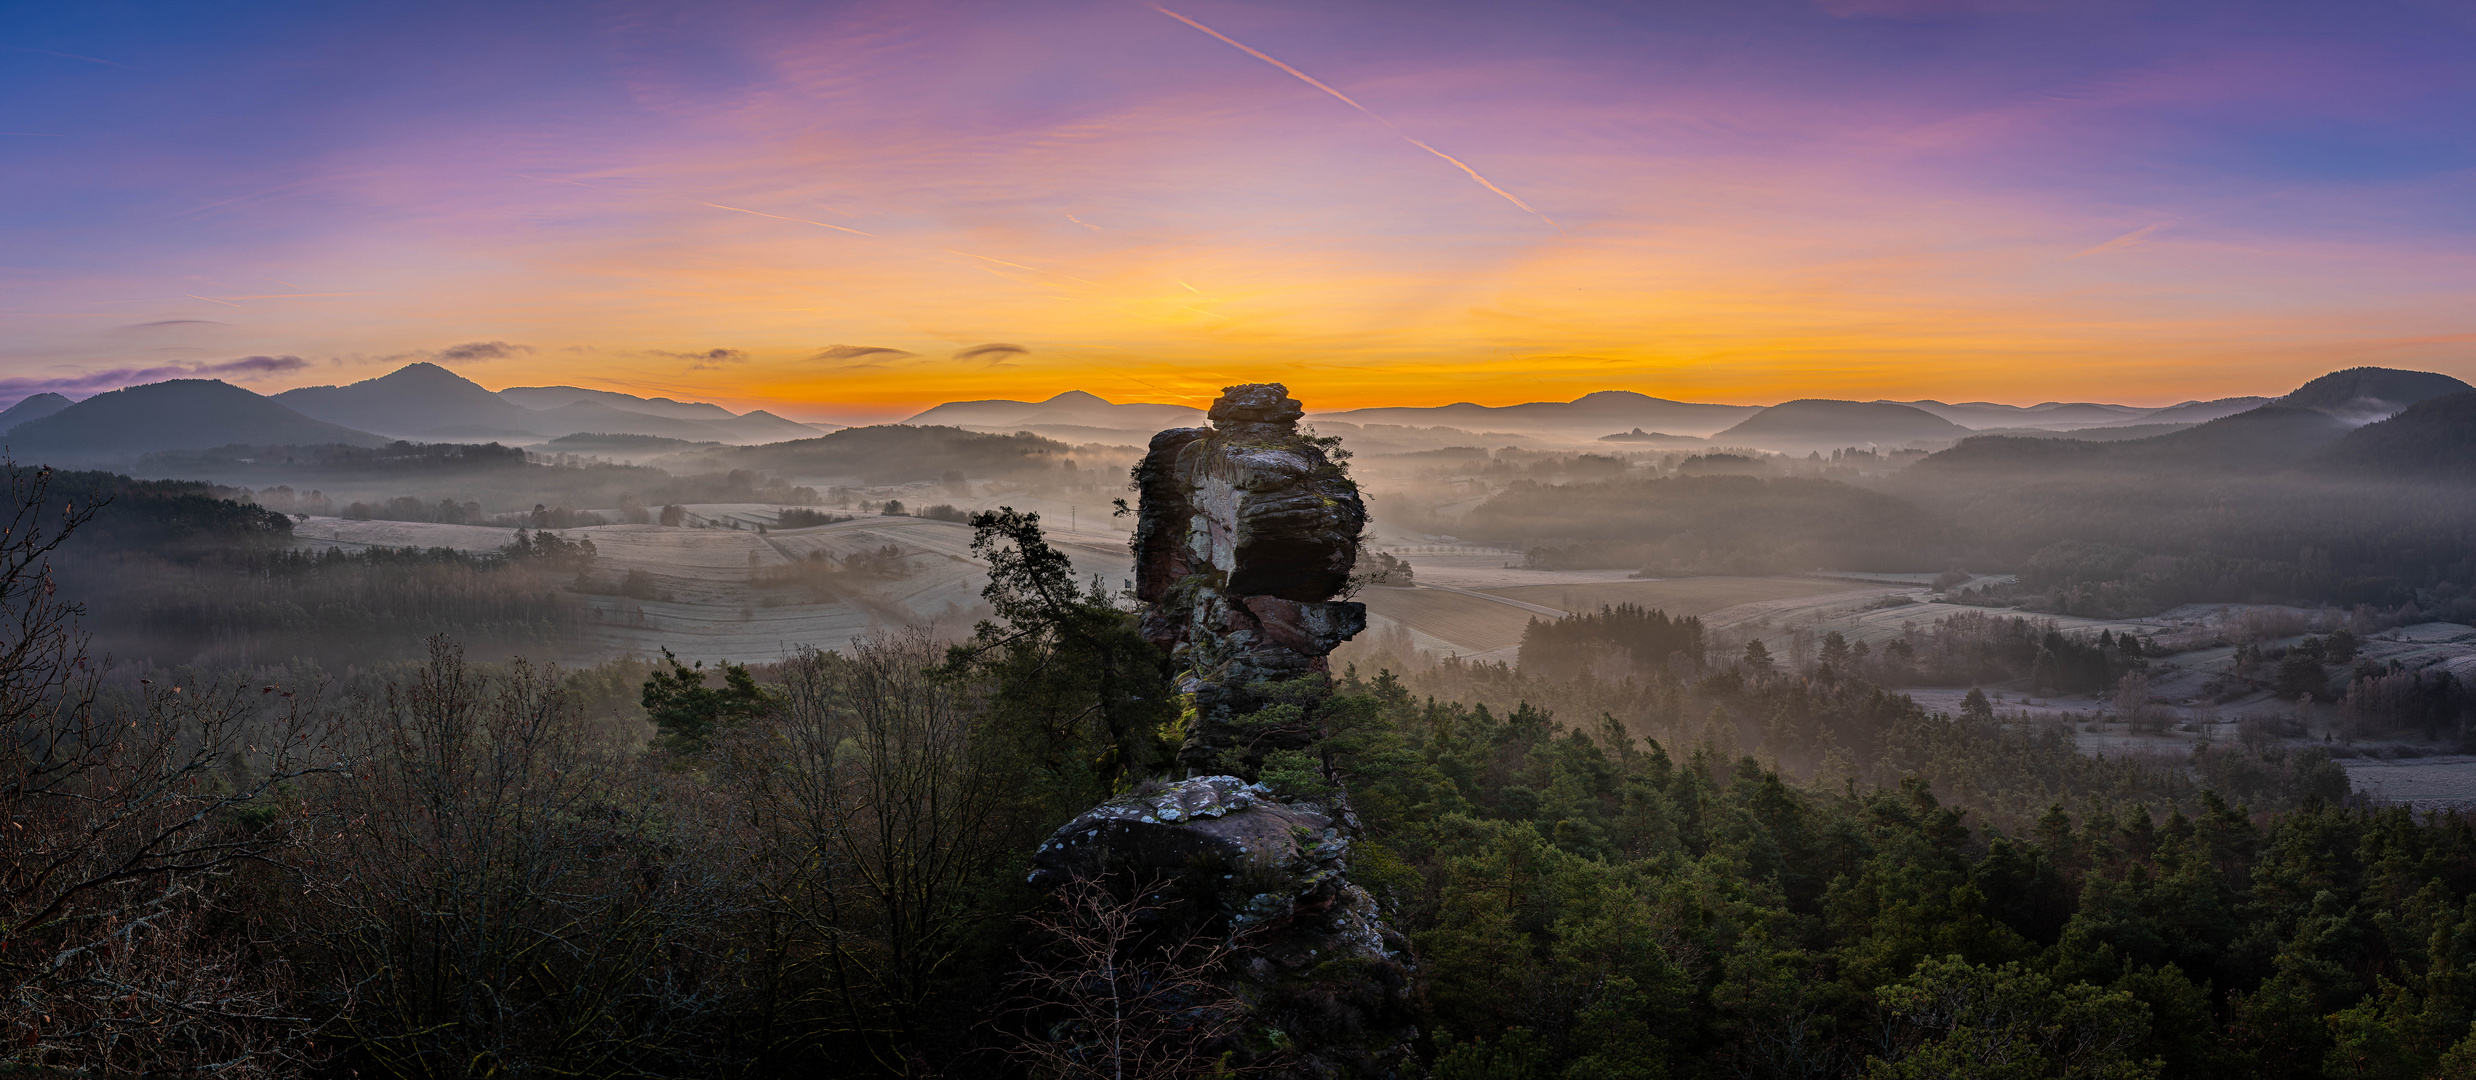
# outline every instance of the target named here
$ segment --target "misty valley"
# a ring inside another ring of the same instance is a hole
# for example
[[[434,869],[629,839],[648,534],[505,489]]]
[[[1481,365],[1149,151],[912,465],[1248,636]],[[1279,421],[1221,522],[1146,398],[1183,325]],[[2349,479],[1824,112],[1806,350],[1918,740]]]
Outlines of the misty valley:
[[[366,382],[265,395],[197,378],[22,400],[5,414],[12,520],[0,543],[10,853],[0,894],[0,1074],[25,1075],[1400,1077],[2476,1077],[2476,389],[2445,375],[2373,367],[2335,371],[2281,395],[2164,406],[1798,400],[1758,409],[1602,391],[1571,402],[1314,411],[1314,386],[1233,385],[1206,410],[1096,398],[949,402],[899,423],[845,427],[577,387],[486,388],[424,362]]]

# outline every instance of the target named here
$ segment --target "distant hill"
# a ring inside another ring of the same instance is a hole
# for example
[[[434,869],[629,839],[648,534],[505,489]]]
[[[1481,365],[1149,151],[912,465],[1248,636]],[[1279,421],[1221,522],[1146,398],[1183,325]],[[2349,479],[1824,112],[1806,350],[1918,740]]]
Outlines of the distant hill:
[[[754,469],[800,477],[804,483],[816,478],[856,479],[864,483],[883,484],[940,480],[953,471],[972,479],[1012,478],[1064,471],[1064,462],[1074,458],[1078,449],[1065,443],[1037,436],[978,433],[954,427],[905,424],[849,428],[812,439],[715,450],[696,459],[724,469]]]
[[[1036,403],[1001,399],[945,403],[899,422],[911,426],[1003,427],[1066,426],[1122,431],[1151,431],[1204,424],[1204,412],[1193,407],[1161,404],[1115,404],[1085,391],[1068,391]]]
[[[2291,465],[2343,435],[2349,428],[2344,422],[2321,412],[2270,405],[2219,419],[2185,430],[2151,438],[2106,444],[2155,466],[2174,468],[2214,467],[2231,471],[2266,471]]]
[[[1360,424],[1392,424],[1452,427],[1475,431],[1551,432],[1577,439],[1596,439],[1607,431],[1639,428],[1649,431],[1706,435],[1754,415],[1761,407],[1680,402],[1627,391],[1599,391],[1568,402],[1537,402],[1497,407],[1465,403],[1431,407],[1378,407],[1314,414],[1314,418],[1339,420]]]
[[[536,413],[504,399],[438,364],[413,363],[384,376],[342,386],[305,387],[273,395],[275,400],[304,415],[341,425],[398,436],[428,435],[452,428],[458,434],[545,434],[532,422]]]
[[[430,439],[495,439],[520,441],[585,432],[639,435],[741,444],[810,438],[833,427],[801,424],[761,410],[739,416],[718,405],[564,386],[512,388],[494,393],[437,364],[415,363],[378,378],[343,386],[308,387],[279,394],[276,399],[314,418],[397,436]]]
[[[2476,481],[2476,391],[2463,391],[2422,400],[2387,419],[2359,427],[2327,446],[2307,464],[2315,470],[2389,479],[2414,479],[2464,483]]]
[[[2018,428],[1980,429],[1969,437],[2006,436],[2102,442],[2142,439],[2189,429],[2198,426],[2193,423],[2139,423],[2062,429]]]
[[[2107,404],[2047,402],[2032,406],[2016,406],[1985,402],[1950,404],[1932,400],[1887,403],[1919,408],[1958,425],[1974,429],[2007,428],[2071,429],[2139,419],[2151,411],[2137,407]]]
[[[2383,471],[2408,476],[2417,466],[2398,447],[2447,443],[2448,420],[2426,419],[2367,438],[2344,451],[2333,447],[2351,430],[2417,402],[2468,392],[2469,385],[2445,375],[2359,367],[2322,376],[2269,403],[2166,434],[2099,444],[2056,438],[1975,436],[1917,463],[1918,479],[1932,476],[2052,474],[2080,470],[2113,472],[2266,473],[2317,462],[2313,468]],[[2201,414],[2259,399],[2236,398],[2188,403],[2151,413],[2149,423]]]
[[[0,413],[0,433],[4,433],[19,424],[52,415],[72,405],[71,400],[60,394],[47,392],[34,395],[24,399]]]
[[[2335,372],[2314,379],[2276,402],[2284,407],[2315,410],[2358,425],[2382,420],[2424,400],[2475,389],[2459,379],[2435,373],[2364,367]]]
[[[1769,450],[1795,452],[1873,446],[1896,448],[1916,442],[1946,442],[1970,435],[1969,430],[1923,409],[1887,402],[1863,402],[1804,398],[1773,406],[1710,438],[1716,444],[1752,446]]]
[[[2307,409],[2268,406],[2154,437],[2105,442],[2054,435],[2041,437],[1977,435],[1922,460],[1910,469],[1919,479],[1936,475],[1995,474],[2018,478],[2084,471],[2124,474],[2159,471],[2196,474],[2268,472],[2292,466],[2348,433],[2349,425],[2330,415]]]
[[[747,440],[728,438],[713,425],[701,421],[671,418],[619,409],[597,400],[579,400],[559,407],[534,412],[530,415],[536,430],[559,435],[584,432],[645,435],[694,441],[717,441],[740,442]]]
[[[682,402],[666,398],[644,398],[617,392],[561,385],[544,387],[509,387],[496,392],[501,399],[530,410],[554,410],[579,401],[591,401],[625,411],[685,420],[728,420],[736,415],[720,406],[703,402]]]
[[[1600,436],[1598,442],[1634,443],[1657,446],[1670,446],[1691,447],[1704,445],[1706,440],[1697,437],[1674,435],[1657,432],[1649,432],[1637,427],[1631,431]]]
[[[755,410],[726,420],[706,421],[707,425],[724,433],[727,441],[756,443],[814,438],[820,433],[840,429],[841,425],[816,425],[794,421],[763,410]]]
[[[237,443],[270,444],[344,443],[360,446],[381,446],[390,441],[376,434],[310,418],[274,400],[218,380],[189,379],[148,384],[99,394],[46,417],[18,425],[6,435],[11,453],[22,461],[71,462],[117,462],[160,451],[203,449]]]
[[[511,387],[497,392],[501,398],[532,410],[553,411],[581,402],[595,403],[623,412],[708,424],[709,433],[702,438],[739,443],[755,443],[811,438],[819,434],[841,429],[843,424],[796,422],[761,409],[738,415],[721,406],[706,402],[682,402],[667,398],[646,398],[611,391],[565,386],[544,387]]]
[[[1892,403],[1918,408],[1965,427],[1981,431],[2076,431],[2096,428],[2162,424],[2196,424],[2256,408],[2272,401],[2263,397],[2237,397],[2206,401],[2192,401],[2156,408],[2097,403],[2069,403],[2049,402],[2031,406],[2016,406],[1985,402],[1947,403],[1931,400]]]
[[[2208,401],[2191,401],[2159,409],[2147,411],[2140,415],[2107,426],[2124,426],[2171,423],[2184,424],[2198,424],[2248,411],[2270,403],[2273,399],[2255,396],[2225,398]]]

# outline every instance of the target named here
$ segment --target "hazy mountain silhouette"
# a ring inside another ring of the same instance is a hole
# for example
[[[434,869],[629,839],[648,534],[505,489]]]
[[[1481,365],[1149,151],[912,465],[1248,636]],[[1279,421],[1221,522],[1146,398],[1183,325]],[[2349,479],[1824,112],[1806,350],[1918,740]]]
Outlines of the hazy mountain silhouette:
[[[2476,481],[2476,391],[2462,391],[2421,400],[2388,419],[2359,427],[2324,448],[2309,464],[2318,470],[2376,477],[2431,480]]]
[[[1497,407],[1466,403],[1429,407],[1374,407],[1318,414],[1314,417],[1355,423],[1453,427],[1474,431],[1549,432],[1592,441],[1605,433],[1636,428],[1674,434],[1707,435],[1755,414],[1761,407],[1692,403],[1662,399],[1630,391],[1599,391],[1568,402],[1537,402]]]
[[[1713,444],[1750,446],[1762,449],[1795,452],[1874,446],[1896,448],[1917,442],[1946,442],[1967,436],[1970,430],[1925,410],[1889,402],[1864,402],[1822,399],[1803,399],[1786,402],[1763,410],[1735,426],[1710,437]]]
[[[0,433],[4,433],[19,424],[52,415],[72,405],[71,400],[57,393],[37,393],[0,412]]]
[[[972,428],[1026,428],[1044,426],[1071,426],[1119,431],[1151,431],[1204,423],[1203,411],[1185,406],[1142,403],[1117,404],[1080,390],[1061,393],[1038,403],[1000,399],[944,403],[898,423],[914,426],[952,426]]]
[[[149,452],[201,449],[238,443],[385,445],[388,438],[306,416],[274,400],[218,380],[187,379],[153,383],[100,394],[63,409],[53,415],[19,424],[6,435],[11,452],[21,460],[53,462],[101,462],[131,459]]]
[[[729,420],[737,416],[721,406],[703,402],[682,402],[666,398],[644,398],[617,392],[561,385],[540,387],[510,387],[497,392],[501,399],[531,410],[554,410],[579,401],[591,401],[624,411],[687,420]]]
[[[2385,419],[2418,402],[2475,388],[2458,379],[2442,374],[2371,367],[2340,370],[2314,379],[2276,401],[2280,406],[2315,410],[2357,425]]]
[[[714,469],[750,469],[809,477],[848,477],[868,483],[892,483],[939,478],[954,470],[975,478],[1009,479],[1021,476],[1053,477],[1076,452],[1066,443],[1036,435],[982,433],[944,425],[889,424],[846,429],[811,439],[712,450],[695,459]]]
[[[2445,454],[2456,406],[2440,406],[2408,424],[2372,435],[2342,451],[2334,446],[2354,428],[2416,402],[2466,394],[2469,385],[2443,374],[2358,367],[2321,376],[2268,404],[2164,435],[2104,443],[2009,436],[1975,436],[1920,463],[1921,475],[2017,472],[2032,474],[2083,469],[2260,473],[2302,465],[2405,474],[2417,467],[2404,447],[2426,444]],[[2159,417],[2248,399],[2224,399],[2160,410]]]
[[[2204,401],[2190,401],[2146,412],[2142,415],[2104,426],[2126,426],[2167,423],[2186,424],[2199,424],[2249,411],[2271,403],[2273,398],[2254,396],[2240,396]]]
[[[743,441],[725,438],[714,426],[699,421],[673,418],[618,409],[596,400],[579,400],[560,407],[530,412],[530,421],[536,430],[553,435],[584,433],[646,435],[695,441]],[[817,433],[809,428],[805,433],[812,437]]]
[[[530,422],[534,412],[501,398],[477,384],[437,364],[413,363],[381,377],[341,386],[304,387],[274,395],[274,400],[307,416],[337,424],[407,438],[426,437],[448,428],[472,435],[546,434]]]
[[[2026,407],[1986,402],[1947,403],[1932,400],[1883,403],[1908,406],[1931,413],[1959,426],[1975,429],[2002,428],[2034,428],[2073,429],[2141,419],[2153,410],[2112,404],[2048,402]]]
[[[834,427],[801,424],[761,410],[741,416],[712,403],[686,402],[568,386],[512,388],[494,393],[437,364],[415,363],[384,376],[344,386],[308,387],[276,395],[276,399],[314,418],[401,437],[428,441],[525,440],[588,432],[648,435],[699,441],[750,443],[810,438]]]
[[[2345,434],[2350,426],[2334,417],[2314,410],[2270,405],[2208,422],[2190,429],[2156,437],[2106,444],[2153,467],[2180,468],[2210,467],[2232,471],[2264,471],[2294,464]]]
[[[813,438],[822,433],[843,429],[844,425],[803,423],[785,418],[764,410],[754,410],[728,420],[707,422],[708,426],[720,429],[738,437],[727,441],[758,443]]]

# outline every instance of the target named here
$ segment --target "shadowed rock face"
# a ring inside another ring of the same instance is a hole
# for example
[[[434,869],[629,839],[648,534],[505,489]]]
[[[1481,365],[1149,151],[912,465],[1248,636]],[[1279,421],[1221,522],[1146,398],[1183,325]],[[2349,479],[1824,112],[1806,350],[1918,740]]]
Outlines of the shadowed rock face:
[[[1183,671],[1181,688],[1195,699],[1196,711],[1180,760],[1192,771],[1253,771],[1270,751],[1304,743],[1298,733],[1236,723],[1266,706],[1268,683],[1327,675],[1327,654],[1365,626],[1364,605],[1330,599],[1347,584],[1367,516],[1357,488],[1321,447],[1296,431],[1303,409],[1279,383],[1228,387],[1208,413],[1214,427],[1172,429],[1156,435],[1137,473],[1142,502],[1135,542],[1138,596],[1147,606],[1142,627],[1147,638],[1170,652]]]
[[[1126,888],[1161,882],[1153,897],[1175,896],[1151,930],[1178,940],[1197,935],[1223,938],[1240,947],[1220,976],[1253,1018],[1226,1048],[1237,1065],[1272,1065],[1271,1076],[1302,1078],[1394,1076],[1410,1059],[1417,1034],[1409,1001],[1408,943],[1385,922],[1375,898],[1345,877],[1354,822],[1345,808],[1309,801],[1285,801],[1263,786],[1229,776],[1207,776],[1147,788],[1103,803],[1061,827],[1034,857],[1030,883],[1051,890],[1074,880],[1109,881]]]

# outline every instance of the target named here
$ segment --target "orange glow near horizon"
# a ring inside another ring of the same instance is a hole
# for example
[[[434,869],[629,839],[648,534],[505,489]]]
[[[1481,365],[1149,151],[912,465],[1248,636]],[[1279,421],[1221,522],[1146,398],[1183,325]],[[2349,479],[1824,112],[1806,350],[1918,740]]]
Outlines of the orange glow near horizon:
[[[780,11],[724,5],[687,20],[546,13],[542,22],[342,26],[316,72],[340,103],[302,112],[306,74],[192,47],[206,33],[247,54],[257,31],[188,26],[127,66],[64,67],[39,86],[64,115],[15,127],[116,133],[20,139],[19,181],[42,185],[0,271],[0,390],[84,393],[168,371],[212,373],[261,391],[363,379],[431,359],[487,386],[569,384],[853,423],[899,418],[944,401],[1092,392],[1112,400],[1201,405],[1232,382],[1282,381],[1312,409],[1568,400],[1601,389],[1746,405],[1805,397],[2162,403],[2282,392],[2333,368],[2380,364],[2476,377],[2476,254],[2463,168],[2409,137],[2465,122],[2446,32],[2418,24],[2399,33],[2440,50],[2424,60],[2349,52],[2309,20],[2232,40],[2204,21],[2174,32],[2096,12],[1997,11],[1961,0],[1769,0],[1702,20],[1583,7],[1557,20],[1425,6],[1259,7],[1181,0],[1174,18],[1145,5],[955,3],[844,3]],[[459,87],[372,58],[415,40],[480,58]],[[237,95],[236,126],[158,103],[211,92]]]

